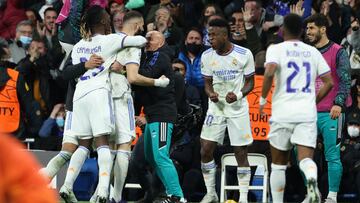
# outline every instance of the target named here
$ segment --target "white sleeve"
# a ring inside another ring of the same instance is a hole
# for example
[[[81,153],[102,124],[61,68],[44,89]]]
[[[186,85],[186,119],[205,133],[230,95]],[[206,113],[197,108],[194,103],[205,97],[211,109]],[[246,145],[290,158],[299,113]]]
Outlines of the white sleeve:
[[[210,77],[212,77],[213,74],[212,73],[211,67],[206,63],[206,55],[202,54],[201,59],[201,71],[202,75]]]
[[[106,47],[108,49],[107,52],[114,53],[116,53],[120,51],[124,46],[124,41],[126,37],[126,35],[124,34],[108,34],[110,35],[106,35],[106,39],[105,40],[106,46],[103,47]]]
[[[270,46],[269,46],[266,52],[266,57],[264,66],[268,65],[266,64],[274,63],[280,65],[279,60],[279,50],[277,51],[276,52],[275,47],[276,46],[272,45]]]
[[[314,58],[317,63],[317,75],[320,76],[321,76],[329,72],[330,72],[330,68],[326,61],[322,55],[317,49],[316,52],[315,58]]]
[[[124,65],[124,66],[128,64],[133,63],[140,65],[141,53],[141,49],[134,47],[130,47],[132,48],[126,48],[120,51],[117,55],[117,59],[116,59],[120,64]]]
[[[247,77],[253,75],[255,72],[255,68],[253,55],[250,50],[247,50],[247,55],[248,59],[245,65],[244,69],[244,73],[245,77]]]

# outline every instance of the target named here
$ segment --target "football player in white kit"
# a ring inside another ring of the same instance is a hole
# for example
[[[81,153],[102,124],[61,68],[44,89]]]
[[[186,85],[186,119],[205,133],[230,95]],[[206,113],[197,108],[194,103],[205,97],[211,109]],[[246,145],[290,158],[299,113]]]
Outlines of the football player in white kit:
[[[145,45],[146,39],[140,36],[131,37],[124,34],[108,34],[111,32],[110,25],[110,18],[106,11],[98,6],[93,6],[87,10],[83,18],[82,29],[87,36],[75,45],[71,55],[73,64],[77,64],[88,60],[92,54],[96,54],[102,57],[105,62],[103,65],[88,71],[80,77],[76,86],[73,102],[73,111],[71,123],[71,131],[78,136],[80,146],[77,150],[81,150],[86,151],[85,148],[91,145],[93,136],[97,149],[98,155],[99,173],[98,202],[106,202],[108,195],[108,189],[112,164],[110,152],[108,144],[108,137],[114,130],[115,121],[113,107],[113,103],[110,91],[111,88],[109,75],[110,71],[109,67],[115,60],[116,53],[120,51],[125,45]],[[159,86],[164,85],[167,81],[163,79],[156,79]],[[68,170],[68,173],[72,171]]]
[[[209,97],[209,106],[202,130],[201,135],[201,166],[204,179],[207,190],[207,194],[202,199],[201,203],[215,202],[219,202],[215,189],[215,177],[216,167],[213,156],[213,153],[218,143],[222,145],[225,134],[226,127],[227,128],[231,144],[234,148],[236,159],[238,164],[237,173],[238,180],[240,187],[240,197],[239,202],[247,202],[248,189],[251,173],[247,157],[247,146],[253,142],[252,134],[250,125],[249,110],[248,104],[246,96],[254,87],[254,76],[255,72],[253,56],[250,50],[231,43],[228,38],[230,32],[228,23],[223,19],[215,19],[209,22],[209,39],[212,47],[204,52],[201,57],[202,67],[202,72],[205,82],[205,91]]]
[[[272,115],[270,121],[270,126],[269,139],[271,147],[272,162],[271,167],[270,183],[273,202],[283,202],[285,183],[285,173],[291,149],[296,145],[298,152],[299,167],[305,175],[307,182],[307,197],[309,202],[314,203],[319,203],[321,200],[317,184],[317,167],[315,163],[312,159],[317,137],[317,125],[316,127],[317,114],[316,103],[320,101],[330,90],[333,84],[330,73],[329,67],[319,51],[315,48],[304,43],[299,40],[302,33],[302,21],[301,17],[295,14],[290,14],[285,17],[283,26],[284,34],[284,42],[269,47],[266,54],[265,71],[262,93],[260,100],[260,112],[263,113],[263,109],[266,102],[266,98],[271,87],[275,75],[275,89],[272,100]],[[315,91],[315,80],[318,75],[325,83],[316,96]]]

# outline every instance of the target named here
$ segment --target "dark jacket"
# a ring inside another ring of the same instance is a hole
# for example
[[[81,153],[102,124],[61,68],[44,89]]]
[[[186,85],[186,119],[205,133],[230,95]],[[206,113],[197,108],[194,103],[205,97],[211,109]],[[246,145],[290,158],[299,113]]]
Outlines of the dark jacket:
[[[42,124],[42,120],[40,110],[40,106],[38,102],[33,99],[32,95],[28,89],[25,81],[23,75],[19,74],[17,82],[17,94],[20,105],[21,112],[20,117],[20,124],[19,128],[16,133],[15,133],[17,137],[33,136],[37,135],[38,132]],[[0,66],[0,90],[10,78],[7,72],[5,67]]]
[[[73,66],[72,61],[71,54],[70,54],[65,64],[62,74],[62,76],[64,80],[68,81],[68,89],[66,97],[66,106],[65,104],[66,110],[71,111],[73,110],[73,98],[75,90],[76,84],[77,83],[75,79],[79,77],[84,74],[87,70],[85,67],[85,62],[82,62]]]
[[[35,80],[39,80],[39,84],[40,92],[42,99],[45,103],[45,109],[43,109],[43,112],[44,116],[48,117],[53,107],[54,103],[51,99],[51,94],[50,96],[52,84],[51,85],[50,65],[46,59],[45,57],[41,57],[33,62],[30,61],[30,56],[28,55],[18,63],[18,67],[17,70],[23,75],[25,80],[29,86],[31,94],[34,95],[34,88],[33,90]]]
[[[139,74],[147,77],[156,79],[164,75],[171,80],[168,86],[164,88],[160,87],[145,87],[135,86],[134,89],[136,93],[135,100],[136,102],[140,102],[135,106],[144,106],[144,112],[147,118],[148,123],[155,122],[168,122],[172,123],[176,122],[177,112],[175,100],[174,79],[174,73],[172,69],[171,62],[169,56],[160,49],[154,52],[147,52],[145,62],[141,66],[139,70]]]

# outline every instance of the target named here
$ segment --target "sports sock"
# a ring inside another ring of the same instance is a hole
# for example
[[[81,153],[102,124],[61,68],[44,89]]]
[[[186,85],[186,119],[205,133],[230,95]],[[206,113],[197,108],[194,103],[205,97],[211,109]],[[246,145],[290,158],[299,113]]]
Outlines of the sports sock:
[[[203,176],[207,191],[207,193],[216,193],[215,188],[215,181],[216,165],[214,160],[211,161],[207,163],[201,163],[202,172]]]
[[[285,165],[281,165],[273,164],[272,162],[271,167],[270,183],[272,198],[273,198],[273,202],[283,202],[284,196],[285,184],[286,182],[285,173],[287,166]]]
[[[65,163],[69,161],[72,155],[72,153],[65,151],[60,151],[59,154],[58,154],[49,161],[46,167],[40,170],[40,173],[43,174],[51,180],[58,172]]]
[[[69,166],[67,172],[65,179],[64,184],[67,188],[72,190],[73,186],[74,183],[77,177],[81,170],[82,166],[84,163],[89,153],[89,151],[86,147],[80,146],[79,146],[77,150],[74,153],[70,160]]]
[[[251,175],[251,171],[250,167],[238,167],[237,170],[237,175],[238,181],[240,188],[239,193],[240,191],[240,195],[239,202],[243,203],[247,202],[248,196],[249,183],[250,181]]]
[[[104,145],[97,148],[98,158],[99,171],[98,196],[107,198],[108,194],[108,190],[110,181],[110,175],[112,166],[111,157],[111,153],[109,149],[109,146],[105,145]]]
[[[117,152],[116,159],[114,167],[114,199],[117,203],[118,202],[122,199],[122,192],[127,175],[131,151],[122,150],[118,150]]]

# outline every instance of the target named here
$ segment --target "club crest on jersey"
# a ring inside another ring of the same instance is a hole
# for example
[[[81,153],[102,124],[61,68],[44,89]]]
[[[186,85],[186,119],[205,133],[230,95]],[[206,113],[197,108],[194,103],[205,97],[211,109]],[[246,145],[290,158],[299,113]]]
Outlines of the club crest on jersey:
[[[217,66],[217,65],[216,61],[214,61],[209,65],[213,67]]]
[[[236,65],[237,67],[238,63],[237,59],[233,59],[232,63],[235,67]]]

